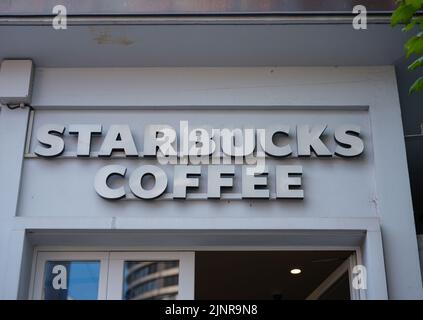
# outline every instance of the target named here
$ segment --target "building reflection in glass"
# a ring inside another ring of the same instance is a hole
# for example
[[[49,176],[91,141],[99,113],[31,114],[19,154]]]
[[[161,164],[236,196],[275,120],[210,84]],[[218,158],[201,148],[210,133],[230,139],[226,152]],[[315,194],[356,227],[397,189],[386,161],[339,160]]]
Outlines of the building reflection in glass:
[[[176,299],[178,293],[179,261],[175,261],[126,261],[124,264],[123,299],[128,300],[172,300]]]

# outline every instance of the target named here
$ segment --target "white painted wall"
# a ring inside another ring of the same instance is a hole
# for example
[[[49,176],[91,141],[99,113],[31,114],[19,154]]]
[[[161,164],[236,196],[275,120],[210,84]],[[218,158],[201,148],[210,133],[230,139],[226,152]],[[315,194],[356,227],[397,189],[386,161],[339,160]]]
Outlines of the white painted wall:
[[[366,137],[366,156],[359,160],[304,160],[304,172],[311,175],[304,182],[307,197],[303,203],[291,203],[285,207],[278,202],[197,202],[123,203],[109,203],[97,197],[92,188],[93,174],[102,163],[95,160],[55,160],[25,159],[18,210],[9,210],[13,219],[8,228],[18,230],[43,228],[68,229],[198,229],[288,229],[292,228],[341,230],[353,228],[353,220],[364,226],[367,219],[379,219],[381,229],[362,229],[374,232],[365,241],[363,258],[365,264],[369,264],[369,298],[383,298],[386,287],[383,267],[385,265],[389,299],[423,298],[417,244],[411,202],[399,104],[393,67],[374,67],[369,68],[262,68],[80,69],[37,69],[32,104],[35,109],[76,110],[60,112],[36,111],[35,126],[44,121],[64,122],[80,121],[85,114],[89,120],[99,120],[103,123],[142,121],[142,115],[148,115],[147,120],[158,116],[145,111],[126,113],[100,112],[92,113],[80,112],[75,109],[133,109],[193,107],[198,111],[185,114],[181,111],[157,112],[165,122],[174,121],[177,113],[198,119],[201,114],[198,110],[221,108],[221,114],[206,112],[207,118],[217,122],[227,120],[267,122],[270,118],[265,112],[250,111],[269,107],[294,110],[306,107],[331,110],[312,112],[313,121],[324,119],[331,123],[344,122],[343,117],[362,123]],[[285,113],[291,124],[300,119],[306,121],[311,114],[300,116],[301,112],[274,111],[278,121],[285,119]],[[226,106],[237,109],[250,109],[240,116],[222,118]],[[16,130],[5,119],[6,130]],[[8,287],[13,287],[13,279],[6,282]],[[1,147],[7,142],[0,138]],[[11,203],[9,199],[2,196],[2,200]],[[9,155],[5,161],[13,163]],[[363,106],[368,106],[368,111],[363,111]],[[5,264],[13,266],[13,261]],[[358,108],[362,111],[350,111]]]
[[[18,294],[18,288],[20,273],[24,236],[24,229],[18,230],[14,228],[20,186],[26,130],[29,111],[28,109],[22,109],[10,110],[3,106],[0,111],[0,145],[2,150],[0,153],[0,299],[16,298]]]

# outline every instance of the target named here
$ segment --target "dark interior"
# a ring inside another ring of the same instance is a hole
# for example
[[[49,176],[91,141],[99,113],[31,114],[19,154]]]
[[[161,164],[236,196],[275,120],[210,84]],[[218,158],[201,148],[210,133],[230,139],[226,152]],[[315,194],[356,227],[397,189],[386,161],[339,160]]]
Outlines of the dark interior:
[[[217,299],[243,299],[280,300],[305,299],[339,266],[353,253],[348,251],[229,251],[205,251],[196,253],[195,264],[195,298],[200,300]],[[343,300],[350,299],[348,276],[342,276],[319,298],[329,300]],[[297,275],[290,274],[290,269],[299,268],[302,272]]]

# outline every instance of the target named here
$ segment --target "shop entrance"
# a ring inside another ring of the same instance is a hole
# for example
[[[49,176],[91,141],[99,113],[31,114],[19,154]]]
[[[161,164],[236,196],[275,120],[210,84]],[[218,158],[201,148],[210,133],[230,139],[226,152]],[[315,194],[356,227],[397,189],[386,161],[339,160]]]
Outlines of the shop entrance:
[[[122,299],[135,300],[158,299],[247,299],[281,300],[300,299],[335,299],[339,300],[358,299],[351,288],[351,267],[355,258],[355,251],[292,251],[272,250],[274,251],[226,251],[166,252],[94,252],[42,251],[36,252],[36,262],[31,283],[30,296],[34,299]]]
[[[203,252],[196,252],[195,259],[196,264],[195,277],[195,299],[258,299],[275,300],[298,299],[326,299],[347,300],[351,299],[348,262],[353,253],[349,251],[239,251],[216,252],[207,251]]]

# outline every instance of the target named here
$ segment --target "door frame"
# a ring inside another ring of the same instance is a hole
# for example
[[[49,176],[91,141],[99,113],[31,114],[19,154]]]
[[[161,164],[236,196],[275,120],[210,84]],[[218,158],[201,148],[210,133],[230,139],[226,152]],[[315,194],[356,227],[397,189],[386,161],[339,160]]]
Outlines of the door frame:
[[[353,269],[356,264],[357,266],[357,259],[354,253],[348,258],[338,267],[324,280],[320,283],[318,287],[305,299],[308,300],[317,300],[334,284],[346,273],[348,274],[349,283],[350,299],[353,300],[358,300],[365,299],[363,294],[363,290],[359,289],[355,289],[352,287],[353,279]]]
[[[182,282],[180,274],[179,283],[183,285],[182,290],[178,292],[178,299],[194,300],[195,296],[195,251],[352,251],[351,255],[339,268],[345,264],[351,269],[358,264],[362,264],[362,254],[360,246],[326,246],[322,245],[316,246],[228,246],[218,246],[200,246],[178,247],[172,248],[172,251],[166,250],[158,246],[126,247],[120,247],[76,246],[39,246],[34,248],[33,262],[29,295],[30,299],[34,299],[41,296],[35,294],[36,289],[40,292],[42,284],[37,282],[39,275],[36,275],[37,266],[41,263],[39,258],[54,253],[55,255],[59,254],[63,257],[69,257],[69,253],[77,257],[92,257],[84,260],[92,260],[93,254],[102,254],[106,259],[105,263],[106,277],[99,277],[106,280],[101,288],[105,288],[103,296],[99,294],[99,299],[111,299],[122,300],[123,264],[124,259],[130,259],[169,260],[179,259],[181,265],[185,267],[182,271]],[[352,276],[352,272],[349,272],[351,300],[366,300],[366,290],[357,290],[352,288],[351,284]],[[121,274],[121,281],[112,277],[111,282],[107,279],[112,273],[117,274]],[[116,293],[107,294],[113,291]]]

